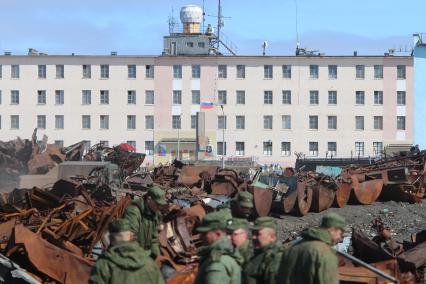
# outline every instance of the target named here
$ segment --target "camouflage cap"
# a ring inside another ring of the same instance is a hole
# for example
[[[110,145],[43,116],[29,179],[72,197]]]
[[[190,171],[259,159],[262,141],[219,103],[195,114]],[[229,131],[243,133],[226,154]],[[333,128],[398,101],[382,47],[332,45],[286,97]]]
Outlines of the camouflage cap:
[[[237,199],[239,203],[242,207],[251,208],[253,208],[253,196],[250,192],[246,191],[242,191],[238,193]]]
[[[247,230],[249,226],[249,222],[245,219],[239,218],[233,218],[229,220],[228,220],[226,229],[227,228],[229,230],[234,231],[238,229],[243,229]]]
[[[336,228],[344,230],[342,231],[346,231],[348,230],[347,227],[345,220],[341,215],[334,213],[328,213],[321,219],[321,223],[320,227],[328,229],[329,228]]]
[[[214,212],[213,212],[206,215],[203,220],[201,224],[196,230],[198,232],[207,232],[213,230],[222,230],[226,229],[226,228],[228,217],[226,210],[222,210]]]
[[[126,219],[115,219],[117,220],[113,220],[109,225],[109,232],[112,233],[118,233],[128,231],[130,231],[130,222]]]
[[[251,229],[256,231],[265,228],[271,228],[275,230],[277,229],[277,223],[275,219],[271,217],[258,217],[254,223],[254,225]]]
[[[159,187],[154,185],[147,191],[147,195],[151,197],[157,204],[162,205],[167,205],[167,202],[165,198],[165,192]]]

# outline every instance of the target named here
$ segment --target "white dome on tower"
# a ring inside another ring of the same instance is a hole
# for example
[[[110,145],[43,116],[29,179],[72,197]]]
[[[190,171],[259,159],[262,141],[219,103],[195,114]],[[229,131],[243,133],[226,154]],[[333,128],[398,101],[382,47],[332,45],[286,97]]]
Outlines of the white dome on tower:
[[[186,5],[181,8],[180,15],[181,22],[184,24],[189,23],[201,23],[203,17],[203,13],[202,9],[198,6],[194,5]]]

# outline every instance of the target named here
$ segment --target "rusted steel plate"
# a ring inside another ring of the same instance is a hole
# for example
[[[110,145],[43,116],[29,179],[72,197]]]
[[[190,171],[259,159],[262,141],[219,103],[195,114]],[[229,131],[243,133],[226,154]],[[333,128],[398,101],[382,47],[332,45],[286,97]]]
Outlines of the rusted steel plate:
[[[234,183],[230,181],[224,180],[226,181],[215,181],[211,186],[211,193],[217,195],[225,195],[230,196],[234,195],[237,191],[238,190],[238,186],[236,187]]]
[[[311,187],[312,191],[312,201],[310,209],[310,211],[315,212],[319,212],[323,211],[327,209],[332,205],[335,198],[335,191],[332,189],[327,187],[320,184]]]
[[[91,264],[83,258],[73,254],[52,244],[51,244],[21,225],[19,225],[14,228],[14,234],[12,240],[15,242],[10,246],[23,245],[29,260],[35,268],[58,282],[66,284],[71,283],[80,284],[87,284],[91,269]]]
[[[351,176],[352,181],[352,185],[353,191],[351,196],[353,200],[361,204],[366,205],[371,204],[376,201],[380,194],[382,190],[383,186],[383,180],[379,179],[365,181],[360,183],[356,175]]]
[[[291,212],[295,206],[297,199],[298,193],[297,189],[286,193],[284,197],[283,197],[281,201],[282,205],[283,212],[287,214]]]
[[[180,174],[177,180],[178,185],[179,184],[183,184],[189,186],[191,186],[199,182],[201,178],[200,175],[203,172],[207,172],[210,176],[212,179],[216,173],[219,167],[215,166],[201,166],[185,165],[181,170]]]
[[[422,194],[418,195],[414,192],[416,191],[414,187],[409,185],[397,184],[393,185],[385,185],[381,193],[380,198],[384,200],[391,200],[403,202],[414,203],[420,203],[422,200]]]
[[[336,182],[338,189],[335,193],[335,197],[333,205],[337,207],[341,208],[345,207],[350,197],[351,192],[352,190],[352,186],[350,183],[344,182]]]
[[[381,284],[385,284],[392,283],[375,273],[363,267],[359,267],[351,265],[339,266],[339,280],[344,283],[352,283]],[[397,260],[388,260],[375,263],[371,263],[371,265],[382,271],[387,274],[392,276],[400,280],[401,274],[399,270]],[[397,282],[406,284],[415,282]]]
[[[304,216],[308,213],[311,206],[312,200],[312,189],[308,186],[307,186],[305,182],[298,182],[297,189],[297,201],[294,208],[295,209],[295,213],[298,215]]]
[[[248,187],[248,191],[253,194],[255,211],[257,215],[261,217],[268,216],[271,209],[272,201],[273,191],[269,189],[260,188],[255,186],[249,185]]]
[[[196,265],[189,265],[183,269],[179,271],[174,275],[168,279],[167,279],[166,283],[169,284],[190,284],[194,283],[196,275],[198,270],[198,266]]]

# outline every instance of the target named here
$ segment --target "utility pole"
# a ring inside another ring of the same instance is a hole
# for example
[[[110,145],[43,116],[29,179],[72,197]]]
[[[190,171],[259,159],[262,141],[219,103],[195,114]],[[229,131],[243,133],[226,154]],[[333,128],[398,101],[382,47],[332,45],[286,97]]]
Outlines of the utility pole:
[[[222,24],[222,19],[221,4],[221,0],[218,0],[218,16],[217,33],[217,51],[219,51],[220,41],[220,31]]]
[[[224,170],[225,166],[225,135],[226,119],[224,114],[224,110],[223,103],[221,106],[223,122],[222,129],[223,130],[222,137],[222,167]]]

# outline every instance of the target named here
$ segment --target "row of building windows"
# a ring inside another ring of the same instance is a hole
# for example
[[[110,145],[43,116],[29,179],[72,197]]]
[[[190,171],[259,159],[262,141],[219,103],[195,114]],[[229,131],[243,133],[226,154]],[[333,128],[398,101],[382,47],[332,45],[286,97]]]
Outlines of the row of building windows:
[[[333,157],[337,156],[337,142],[327,142],[327,148],[323,151],[325,151],[325,156],[329,157]],[[352,154],[357,157],[363,157],[365,154],[365,142],[361,142],[357,141],[354,146],[354,150]],[[291,142],[283,141],[280,148],[281,152],[279,155],[288,157],[291,156]],[[263,142],[263,156],[272,156],[273,152],[273,142],[269,140]],[[310,141],[308,145],[309,149],[309,156],[319,156],[319,142]],[[245,142],[241,141],[237,141],[235,144],[235,156],[245,156]],[[378,156],[382,154],[383,148],[383,142],[373,142],[373,156]],[[217,155],[227,155],[227,142],[217,142]]]
[[[309,65],[309,79],[318,79],[320,75],[319,72],[319,65]],[[109,64],[100,64],[100,79],[108,79],[110,76]],[[274,65],[264,65],[264,79],[274,79]],[[328,79],[338,79],[338,65],[328,65]],[[365,79],[365,65],[355,65],[355,79]],[[282,65],[282,78],[291,79],[292,77],[292,65]],[[228,77],[228,65],[218,65],[218,78],[225,79]],[[236,78],[243,79],[246,77],[246,65],[236,65]],[[201,65],[191,65],[191,78],[197,79],[201,77]],[[87,65],[82,65],[82,78],[92,78],[92,65],[85,64]],[[46,65],[38,65],[37,74],[38,78],[43,79],[47,78],[47,69]],[[173,79],[182,79],[182,65],[173,65]],[[374,79],[383,79],[383,65],[374,65]],[[406,65],[397,65],[397,79],[406,79]],[[56,69],[56,79],[63,79],[65,76],[65,69],[64,65],[55,65]],[[20,65],[11,65],[11,78],[16,79],[20,78]],[[154,78],[154,65],[145,65],[145,78]],[[127,66],[128,72],[128,78],[137,78],[136,65],[132,64]],[[0,65],[0,79],[2,76],[2,65]]]
[[[281,115],[281,129],[290,130],[292,129],[292,122],[291,115]],[[319,116],[315,115],[309,115],[308,125],[310,130],[319,130]],[[273,115],[263,115],[263,129],[268,130],[273,130]],[[236,129],[246,129],[246,121],[244,115],[236,115],[235,118],[235,123]],[[337,130],[337,116],[327,116],[327,130]],[[383,116],[373,116],[373,130],[383,130]],[[396,122],[397,130],[406,130],[406,116],[396,116]],[[364,116],[355,116],[355,130],[365,130]],[[218,129],[227,129],[227,116],[220,115],[218,118]]]
[[[101,64],[100,67],[100,79],[108,79],[110,76],[109,64]],[[65,79],[65,69],[64,65],[55,65],[55,79]],[[47,65],[37,65],[37,77],[40,79],[47,79]],[[92,65],[86,64],[82,66],[82,77],[86,79],[92,78]],[[20,65],[11,65],[11,79],[20,79]],[[136,65],[132,64],[133,65],[127,65],[128,75],[128,79],[135,79],[137,75]],[[145,77],[150,79],[154,78],[154,65],[145,65]],[[0,64],[0,78],[2,78],[3,68]]]

